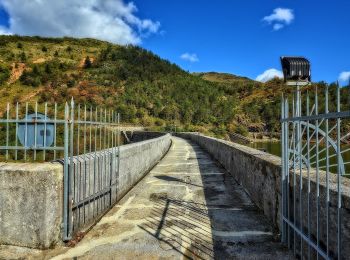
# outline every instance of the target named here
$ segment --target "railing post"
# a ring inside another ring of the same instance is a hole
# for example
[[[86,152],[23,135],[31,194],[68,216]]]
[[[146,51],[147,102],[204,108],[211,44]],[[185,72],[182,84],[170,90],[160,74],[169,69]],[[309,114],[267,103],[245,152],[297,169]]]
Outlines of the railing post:
[[[67,242],[70,238],[68,228],[68,195],[69,183],[68,179],[69,175],[69,167],[68,163],[69,157],[69,127],[68,123],[69,121],[69,107],[67,102],[65,105],[64,127],[64,199],[63,204],[64,202],[63,217],[63,228],[64,236],[63,240]]]
[[[70,237],[71,238],[72,237],[73,227],[72,204],[73,206],[73,193],[72,189],[74,182],[74,101],[72,97],[71,102],[71,106],[70,127],[70,154],[69,181],[68,187],[69,193],[68,214],[69,238]]]
[[[283,216],[284,218],[285,206],[285,202],[284,204],[285,196],[285,191],[284,193],[285,185],[285,133],[285,122],[283,121],[285,117],[285,111],[284,96],[282,93],[281,104],[281,117],[282,143],[281,141],[282,149],[282,169],[281,184],[282,188],[281,201],[281,221],[280,219],[281,225],[281,239],[282,243],[285,243],[286,239],[285,238],[285,226]]]

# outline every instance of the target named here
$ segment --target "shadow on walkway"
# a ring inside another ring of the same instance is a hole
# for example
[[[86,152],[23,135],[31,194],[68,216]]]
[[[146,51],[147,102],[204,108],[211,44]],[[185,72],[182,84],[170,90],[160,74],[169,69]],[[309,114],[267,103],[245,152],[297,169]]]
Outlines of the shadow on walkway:
[[[173,185],[180,184],[186,185],[188,194],[192,194],[191,199],[166,192],[153,194],[150,199],[155,203],[151,215],[147,217],[145,222],[138,226],[143,230],[157,239],[165,250],[175,250],[189,259],[292,259],[287,250],[279,242],[270,224],[265,217],[253,203],[242,187],[214,160],[196,144],[179,138],[174,138],[174,143],[178,147],[170,156],[181,159],[186,161],[176,163],[162,174],[152,176]]]

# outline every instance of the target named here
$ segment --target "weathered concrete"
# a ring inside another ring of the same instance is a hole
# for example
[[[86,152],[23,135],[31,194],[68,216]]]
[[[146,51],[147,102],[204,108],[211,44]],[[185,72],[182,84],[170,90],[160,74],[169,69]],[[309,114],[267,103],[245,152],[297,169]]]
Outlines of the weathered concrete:
[[[43,252],[40,258],[47,259],[71,259],[76,257],[80,259],[182,259],[186,258],[205,259],[292,259],[288,251],[276,240],[274,230],[267,219],[253,203],[244,190],[234,179],[205,152],[198,145],[179,138],[173,138],[173,144],[169,152],[160,163],[121,200],[85,237],[75,248],[64,248]],[[38,254],[34,252],[37,259]]]
[[[36,248],[48,248],[54,246],[62,241],[61,233],[62,213],[63,169],[61,165],[54,163],[33,164],[27,163],[16,164],[12,163],[0,163],[0,244],[8,244]]]
[[[261,209],[271,222],[275,225],[276,229],[280,229],[281,221],[281,178],[282,174],[281,163],[281,158],[245,146],[195,133],[179,133],[178,135],[182,137],[187,138],[195,142],[207,151],[224,166],[241,185],[245,188],[256,205]],[[307,210],[308,194],[308,185],[307,172],[303,172],[302,181],[302,197],[299,196],[300,175],[296,175],[296,186],[293,187],[293,183],[292,174],[290,174],[290,181],[289,200],[291,219],[293,219],[294,209],[294,203],[293,191],[295,187],[296,192],[295,199],[296,203],[295,216],[295,223],[299,229],[301,225],[303,229],[307,234],[308,218]],[[342,208],[341,212],[342,218],[341,232],[342,239],[341,244],[343,256],[350,257],[350,224],[350,180],[346,178],[342,178]],[[329,247],[331,256],[336,258],[337,238],[337,177],[334,173],[329,175],[330,191],[329,216]],[[326,245],[327,237],[327,232],[326,227],[327,219],[326,210],[327,206],[326,201],[327,192],[326,185],[326,173],[320,172],[319,222],[320,224],[318,230],[320,238],[320,243],[322,246]],[[310,234],[314,240],[318,232],[316,223],[317,215],[317,201],[316,192],[317,188],[315,171],[310,171],[310,219],[311,225]],[[296,238],[297,250],[297,254],[300,250],[300,239]],[[300,200],[302,203],[302,217],[300,220]],[[290,232],[291,241],[293,241],[293,232]],[[304,255],[307,249],[304,242]],[[312,252],[311,256],[315,256],[315,252]]]
[[[167,152],[169,150],[171,143],[171,138],[170,134],[164,134],[155,138],[139,142],[121,146],[120,149],[120,159],[119,176],[117,176],[117,182],[116,195],[118,201],[121,198],[140,180],[154,167]]]
[[[51,247],[62,242],[63,196],[63,166],[58,163],[38,163],[34,164],[28,163],[0,163],[0,244],[20,246],[43,249]],[[117,202],[141,179],[151,170],[167,152],[171,144],[170,134],[145,141],[121,146],[119,171],[115,172],[112,177],[116,185],[112,187],[112,202]],[[107,151],[73,158],[75,166],[80,163],[79,177],[74,175],[76,185],[82,187],[85,180],[86,193],[84,198],[81,191],[79,196],[81,200],[93,195],[94,189],[89,187],[95,186],[95,190],[107,187],[110,170],[109,166],[113,154]],[[73,212],[75,231],[87,228],[94,224],[99,216],[93,208],[97,208],[103,200],[110,202],[110,194],[106,193],[93,203],[87,204]],[[94,175],[105,176],[103,182],[94,181]],[[78,191],[74,188],[74,201],[78,201]],[[95,168],[100,169],[98,173],[93,172]],[[116,162],[117,166],[117,157],[115,157]],[[102,156],[106,154],[111,156]]]

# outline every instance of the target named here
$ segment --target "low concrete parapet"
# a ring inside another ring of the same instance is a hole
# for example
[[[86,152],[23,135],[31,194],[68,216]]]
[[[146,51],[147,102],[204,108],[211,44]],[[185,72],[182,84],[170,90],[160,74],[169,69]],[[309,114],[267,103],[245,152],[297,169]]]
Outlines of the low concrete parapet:
[[[63,166],[59,163],[0,163],[0,244],[20,246],[33,248],[44,249],[50,248],[62,242],[63,196]],[[171,145],[171,136],[168,134],[163,134],[162,136],[141,142],[120,146],[120,160],[119,171],[116,175],[115,180],[117,184],[112,187],[112,192],[113,202],[117,202],[145,176],[158,162],[166,153],[169,149]],[[94,156],[87,156],[84,158],[89,158],[86,164],[94,164]],[[88,171],[84,174],[93,174],[93,171]],[[90,182],[86,185],[92,185]],[[87,207],[91,207],[87,203]]]
[[[260,208],[277,229],[281,230],[281,210],[282,206],[281,201],[281,179],[282,173],[281,162],[281,158],[255,149],[234,143],[202,135],[198,133],[176,133],[177,136],[192,140],[208,152],[242,185],[249,194],[254,203]],[[326,245],[327,241],[327,232],[326,228],[327,222],[326,207],[327,209],[326,198],[327,194],[325,173],[320,171],[320,177],[319,188],[320,194],[319,201],[319,225],[318,229],[316,223],[317,215],[316,211],[317,207],[317,201],[316,193],[317,187],[315,171],[310,171],[310,193],[308,193],[308,183],[307,172],[303,173],[302,180],[302,193],[300,198],[299,192],[300,180],[300,175],[296,177],[295,184],[296,195],[293,198],[293,183],[292,174],[290,174],[289,203],[290,219],[295,219],[295,224],[298,228],[302,228],[304,233],[308,234],[308,200],[309,198],[310,216],[310,234],[313,240],[317,238],[317,229],[318,231],[321,246]],[[341,213],[342,217],[341,230],[342,241],[341,239],[342,253],[345,256],[350,256],[350,211],[350,180],[346,178],[342,178],[342,206]],[[337,175],[330,173],[329,178],[330,187],[329,220],[329,243],[330,255],[336,257],[337,241]],[[296,238],[297,250],[300,250],[300,239]],[[306,243],[303,244],[304,252],[307,250]],[[294,199],[296,205],[294,218]],[[300,205],[302,205],[302,214],[300,214]],[[290,237],[294,236],[291,231]]]
[[[157,164],[167,152],[171,145],[171,138],[170,134],[162,135],[162,136],[155,138],[139,142],[121,146],[120,149],[120,166],[118,180],[117,193],[117,201],[121,198]]]
[[[57,163],[0,163],[0,244],[14,245],[35,248],[47,248],[52,247],[62,241],[61,232],[63,196],[63,169],[61,165]]]

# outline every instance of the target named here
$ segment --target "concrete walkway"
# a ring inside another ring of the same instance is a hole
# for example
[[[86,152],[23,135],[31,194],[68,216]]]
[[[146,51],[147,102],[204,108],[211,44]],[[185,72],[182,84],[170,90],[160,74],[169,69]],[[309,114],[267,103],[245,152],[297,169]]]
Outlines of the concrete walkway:
[[[172,146],[165,158],[94,227],[76,247],[60,249],[47,252],[40,258],[51,259],[127,259],[261,259],[287,259],[292,258],[284,247],[275,239],[275,235],[269,223],[252,202],[241,186],[198,146],[185,140],[174,137]]]

